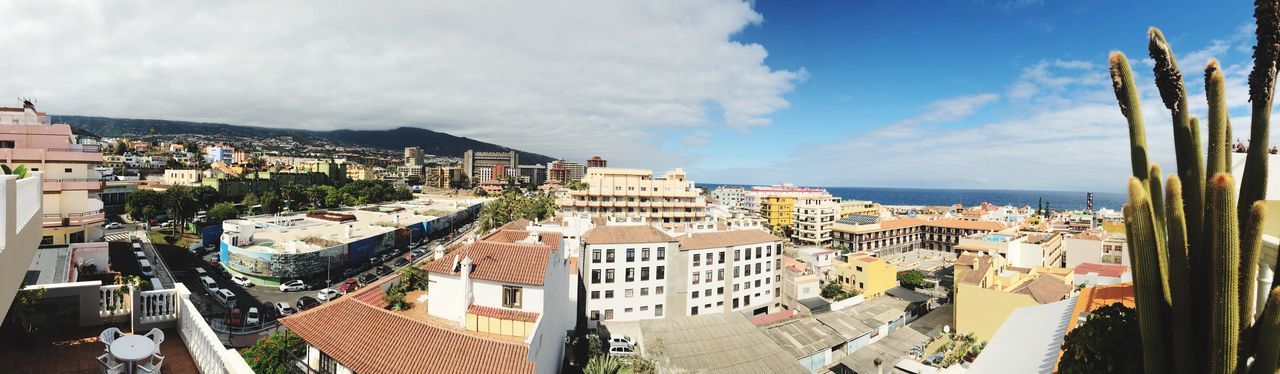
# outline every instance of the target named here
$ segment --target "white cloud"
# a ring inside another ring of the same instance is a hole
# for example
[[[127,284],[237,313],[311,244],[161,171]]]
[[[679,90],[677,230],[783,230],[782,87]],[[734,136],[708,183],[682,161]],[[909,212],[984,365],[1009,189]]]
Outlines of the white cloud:
[[[701,147],[711,142],[711,133],[706,131],[698,130],[683,137],[682,140],[685,145],[693,147]]]
[[[783,97],[806,73],[773,69],[763,63],[767,53],[763,46],[730,41],[732,35],[764,20],[746,4],[736,0],[699,0],[674,2],[561,0],[542,2],[452,1],[336,2],[285,1],[281,2],[110,1],[86,3],[66,1],[0,3],[0,13],[12,21],[0,35],[0,43],[23,52],[0,54],[0,97],[34,96],[52,113],[223,122],[238,124],[316,129],[379,128],[419,126],[536,152],[579,159],[605,153],[618,164],[664,168],[684,163],[688,153],[653,151],[661,143],[654,129],[697,129],[720,125],[740,129],[769,124],[769,115],[789,105]]]

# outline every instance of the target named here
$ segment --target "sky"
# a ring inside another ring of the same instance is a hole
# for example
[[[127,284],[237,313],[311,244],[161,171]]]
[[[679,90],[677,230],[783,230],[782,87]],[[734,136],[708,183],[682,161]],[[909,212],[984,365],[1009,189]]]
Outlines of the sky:
[[[1169,117],[1154,87],[1146,46],[1147,27],[1161,27],[1177,54],[1195,114],[1205,113],[1202,70],[1210,57],[1223,62],[1234,134],[1248,134],[1247,80],[1253,43],[1251,2],[1165,1],[1159,7],[1137,2],[1024,0],[880,1],[683,0],[675,1],[391,1],[165,2],[56,0],[0,3],[6,29],[0,37],[8,52],[0,54],[0,97],[36,97],[41,110],[56,114],[180,120],[316,130],[421,127],[571,160],[602,156],[613,166],[664,170],[681,167],[698,182],[763,184],[784,182],[815,186],[1024,189],[1123,192],[1129,170],[1126,126],[1108,82],[1106,54],[1117,49],[1128,54],[1140,85],[1152,160],[1174,171]]]

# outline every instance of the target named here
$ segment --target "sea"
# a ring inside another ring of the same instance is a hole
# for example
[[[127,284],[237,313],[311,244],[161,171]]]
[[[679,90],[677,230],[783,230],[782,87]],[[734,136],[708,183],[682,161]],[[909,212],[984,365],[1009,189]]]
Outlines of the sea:
[[[1079,210],[1086,209],[1088,192],[1082,191],[997,190],[991,189],[930,189],[908,188],[858,187],[817,187],[824,188],[833,195],[845,200],[867,200],[884,205],[927,206],[949,206],[957,203],[966,206],[975,206],[985,202],[997,205],[1029,206],[1034,208],[1041,199],[1053,210]],[[1124,193],[1106,192],[1093,192],[1093,207],[1095,211],[1104,208],[1119,210],[1128,199]],[[720,186],[740,186],[748,189],[751,185],[731,184],[697,183],[696,186],[709,192]]]

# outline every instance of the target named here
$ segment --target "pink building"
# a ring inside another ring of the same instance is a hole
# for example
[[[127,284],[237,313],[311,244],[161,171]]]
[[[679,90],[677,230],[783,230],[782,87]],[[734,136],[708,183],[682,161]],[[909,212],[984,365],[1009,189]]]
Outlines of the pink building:
[[[97,144],[80,144],[68,124],[53,124],[47,114],[36,110],[32,102],[24,99],[22,108],[12,108],[0,107],[0,162],[13,168],[24,164],[30,171],[43,171],[43,242],[47,244],[59,244],[96,241],[102,237],[103,213],[103,203],[98,196],[104,186],[100,173],[94,170],[94,166],[103,162],[103,157]]]

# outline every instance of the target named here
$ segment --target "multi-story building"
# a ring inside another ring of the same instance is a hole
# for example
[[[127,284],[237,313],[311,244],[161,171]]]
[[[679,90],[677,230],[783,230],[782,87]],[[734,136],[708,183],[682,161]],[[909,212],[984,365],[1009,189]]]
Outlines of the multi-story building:
[[[24,108],[0,108],[0,161],[12,167],[24,164],[30,171],[43,171],[43,244],[61,244],[97,241],[103,236],[102,227],[104,219],[103,204],[98,195],[105,186],[101,174],[94,168],[104,160],[96,144],[80,144],[68,124],[53,124],[47,114],[37,111],[31,101],[24,101]]]
[[[429,171],[426,184],[432,187],[442,189],[452,188],[461,182],[461,168],[458,166],[442,166],[429,169]]]
[[[683,280],[687,292],[674,294],[671,310],[682,310],[691,315],[734,311],[754,315],[765,314],[780,307],[782,239],[761,230],[746,229],[740,230],[705,232],[691,231],[678,238],[680,249],[673,260],[672,272],[674,281]]]
[[[1094,229],[1065,237],[1062,244],[1065,254],[1065,267],[1072,268],[1084,263],[1089,263],[1109,265],[1130,265],[1125,234],[1121,233],[1110,233],[1101,229]]]
[[[416,146],[404,147],[404,165],[421,165],[423,162],[423,157],[422,148]]]
[[[1038,267],[1063,267],[1062,242],[1062,235],[1055,233],[1017,232],[1002,231],[994,233],[979,233],[961,238],[955,249],[962,252],[973,252],[991,254],[999,254],[1005,258],[1010,266],[1025,268]]]
[[[599,156],[595,156],[588,160],[587,161],[587,167],[607,167],[607,160],[603,159]]]
[[[591,321],[630,321],[665,317],[667,313],[668,290],[676,291],[667,285],[668,254],[678,251],[678,245],[675,239],[649,224],[618,224],[595,227],[582,236],[586,258],[579,259],[586,293],[586,310]]]
[[[712,191],[712,196],[716,201],[717,204],[731,211],[742,208],[745,188],[738,186],[721,186]]]
[[[897,277],[897,270],[895,266],[866,252],[853,252],[844,255],[833,263],[832,280],[846,289],[858,290],[865,297],[869,299],[883,295],[885,291],[898,286]]]
[[[855,200],[846,200],[840,202],[840,217],[852,215],[878,216],[882,207],[878,204],[871,201]]]
[[[786,196],[795,198],[808,197],[816,197],[831,196],[825,189],[807,188],[799,187],[792,184],[777,184],[779,185],[761,186],[754,186],[744,192],[742,203],[744,209],[757,214],[762,214],[761,206],[764,202],[766,197],[773,196]]]
[[[1074,289],[1073,270],[1061,268],[1020,268],[1010,266],[1001,255],[965,253],[959,256],[954,264],[954,275],[956,284],[955,299],[955,328],[960,333],[971,333],[979,340],[989,340],[1013,311],[1020,307],[1041,305],[1062,300],[1068,297]]]
[[[781,307],[785,310],[794,310],[806,315],[812,313],[801,300],[808,300],[821,297],[820,277],[805,263],[785,255],[780,257],[783,265],[780,271],[782,276],[781,299]]]
[[[183,169],[166,169],[164,173],[164,183],[168,185],[183,185],[190,186],[199,185],[201,178],[201,173],[199,170]]]
[[[207,163],[221,162],[229,165],[235,163],[234,158],[235,148],[227,145],[209,145],[204,148],[205,160]]]
[[[493,169],[498,165],[502,165],[505,169],[514,170],[518,170],[519,164],[519,156],[516,151],[496,152],[487,152],[481,151],[469,150],[464,153],[463,162],[463,172],[471,183],[477,183],[488,180],[494,179]]]
[[[527,183],[535,185],[539,185],[545,182],[547,178],[547,170],[545,166],[541,165],[520,165],[518,168],[518,178],[521,183]]]
[[[548,173],[547,178],[551,180],[555,180],[560,182],[575,181],[581,180],[585,174],[586,168],[583,164],[572,161],[564,160],[557,160],[548,163]]]
[[[854,251],[866,251],[881,256],[906,252],[921,248],[955,253],[953,246],[959,243],[960,238],[974,234],[995,232],[1006,229],[1001,223],[989,221],[970,221],[954,219],[927,220],[915,218],[885,220],[868,223],[862,215],[851,215],[836,222],[833,226],[833,237],[835,245],[844,247]]]
[[[795,203],[796,198],[791,196],[766,196],[759,201],[757,214],[766,220],[765,222],[769,229],[776,231],[790,229],[794,217]]]
[[[828,246],[832,241],[831,234],[832,226],[839,217],[840,208],[839,206],[840,198],[829,196],[819,196],[815,197],[800,197],[795,199],[794,212],[791,227],[791,239],[803,245]]]
[[[560,211],[567,215],[582,213],[605,217],[640,217],[652,223],[676,223],[700,221],[706,217],[706,201],[701,195],[701,190],[695,187],[693,182],[686,180],[684,171],[680,169],[669,171],[661,178],[654,177],[651,170],[611,168],[590,168],[583,180],[589,187],[583,190],[570,190],[560,196],[557,201]]]

